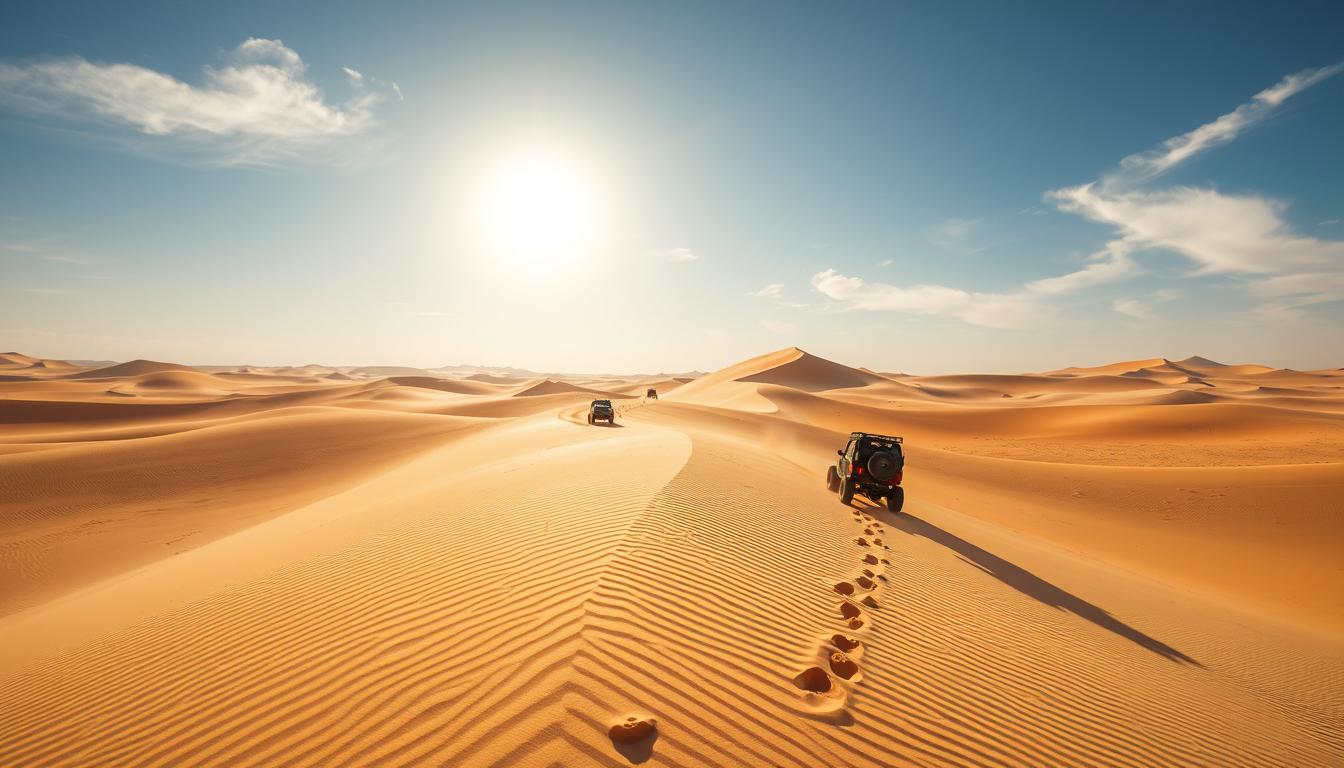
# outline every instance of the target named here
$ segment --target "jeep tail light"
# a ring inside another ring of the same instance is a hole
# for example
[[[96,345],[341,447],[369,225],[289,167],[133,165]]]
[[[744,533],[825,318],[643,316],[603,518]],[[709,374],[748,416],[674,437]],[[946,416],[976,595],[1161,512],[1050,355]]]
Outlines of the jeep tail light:
[[[898,485],[902,483],[903,477],[903,471],[898,471],[895,475],[892,480],[892,485]]]
[[[862,466],[858,467],[857,467],[855,471],[857,475],[862,475],[864,471]]]

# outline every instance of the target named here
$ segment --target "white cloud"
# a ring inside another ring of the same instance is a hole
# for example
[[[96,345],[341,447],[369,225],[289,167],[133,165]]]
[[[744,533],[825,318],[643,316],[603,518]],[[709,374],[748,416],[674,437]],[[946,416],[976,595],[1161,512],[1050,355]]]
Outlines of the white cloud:
[[[1046,193],[1058,208],[1113,227],[1117,236],[1091,257],[1091,263],[1070,273],[1033,281],[1010,293],[977,293],[940,285],[901,286],[863,281],[828,269],[811,280],[816,290],[852,309],[954,317],[973,324],[1005,328],[1030,327],[1054,316],[1047,299],[1126,279],[1142,271],[1130,254],[1143,249],[1172,251],[1189,259],[1196,267],[1194,274],[1228,274],[1248,277],[1251,290],[1265,302],[1258,311],[1269,317],[1295,317],[1303,307],[1344,298],[1344,242],[1323,240],[1294,233],[1282,217],[1282,203],[1254,195],[1226,195],[1212,189],[1186,187],[1152,190],[1136,187],[1208,148],[1235,138],[1243,129],[1263,119],[1292,95],[1344,69],[1344,64],[1295,74],[1254,96],[1253,101],[1193,131],[1164,142],[1160,148],[1122,159],[1120,172],[1093,182]],[[977,222],[950,218],[930,234],[930,241],[955,251]],[[1115,299],[1111,309],[1133,317],[1149,317],[1152,300]]]
[[[890,267],[893,263],[893,259],[884,259],[877,264],[877,266],[882,267]]]
[[[425,311],[419,311],[412,313],[416,316],[421,317],[446,317],[451,316],[452,313],[444,311],[432,310]]]
[[[1114,242],[1092,256],[1093,262],[1080,270],[1054,277],[1041,279],[1028,283],[1025,287],[1027,291],[1038,294],[1057,295],[1075,292],[1087,288],[1127,278],[1138,271],[1138,266],[1129,256],[1129,248],[1124,243]]]
[[[700,256],[687,248],[673,248],[662,253],[661,257],[668,261],[678,263],[684,263],[693,262],[699,260]]]
[[[1105,250],[1123,254],[1140,249],[1169,251],[1185,257],[1195,266],[1194,275],[1224,274],[1243,277],[1252,293],[1266,302],[1257,310],[1262,315],[1280,318],[1298,317],[1302,307],[1343,298],[1344,242],[1318,239],[1295,233],[1283,218],[1284,203],[1256,195],[1233,195],[1206,188],[1181,187],[1153,190],[1140,186],[1210,147],[1231,141],[1246,128],[1266,118],[1288,98],[1344,69],[1344,64],[1293,74],[1255,95],[1252,101],[1194,130],[1164,142],[1159,148],[1122,159],[1119,172],[1090,183],[1053,191],[1046,195],[1058,208],[1113,227],[1116,235]],[[1125,267],[1113,258],[1089,268],[1125,271]],[[1144,312],[1138,305],[1126,304],[1123,313]]]
[[[1112,310],[1139,320],[1149,320],[1153,318],[1153,309],[1155,305],[1173,301],[1181,296],[1181,292],[1171,289],[1159,289],[1146,298],[1119,298],[1112,301]]]
[[[1129,298],[1131,299],[1117,299],[1112,302],[1112,309],[1116,312],[1122,314],[1141,320],[1145,320],[1151,318],[1150,305],[1137,299]]]
[[[1201,274],[1220,273],[1268,274],[1299,268],[1318,266],[1344,258],[1344,244],[1294,234],[1280,216],[1284,205],[1261,197],[1225,195],[1214,190],[1182,187],[1158,191],[1109,192],[1093,183],[1050,193],[1062,210],[1078,213],[1092,220],[1113,225],[1126,246],[1172,250],[1193,260]]]
[[[43,260],[78,265],[91,265],[96,263],[94,260],[79,256],[64,254],[43,254],[41,257]]]
[[[1305,89],[1340,72],[1344,64],[1337,64],[1329,67],[1305,71],[1285,77],[1279,83],[1256,94],[1251,101],[1222,116],[1187,133],[1167,140],[1157,149],[1124,158],[1120,164],[1123,171],[1141,181],[1163,173],[1206,149],[1232,140],[1248,127],[1262,120],[1287,99]]]
[[[197,86],[139,65],[94,63],[78,57],[23,64],[0,64],[0,105],[31,115],[80,122],[125,140],[127,132],[157,139],[156,147],[203,154],[222,164],[266,163],[294,157],[334,139],[364,133],[374,125],[372,109],[380,98],[365,87],[365,76],[349,68],[344,69],[356,94],[344,103],[328,104],[319,88],[307,78],[307,67],[297,53],[278,40],[250,38],[237,47],[220,68],[206,67]]]
[[[750,296],[768,298],[780,298],[784,287],[783,284],[770,284],[757,291],[749,293]]]
[[[825,296],[845,304],[852,309],[872,311],[894,311],[910,314],[955,317],[972,324],[1000,328],[1022,328],[1037,325],[1053,316],[1053,310],[1039,301],[1038,297],[1025,293],[1012,294],[971,292],[940,285],[919,285],[903,287],[882,283],[868,283],[857,277],[849,277],[830,269],[812,276],[812,285]]]
[[[929,242],[940,248],[948,251],[972,253],[982,249],[966,249],[964,242],[969,234],[978,226],[979,221],[971,219],[949,218],[930,230],[926,236]]]
[[[789,335],[796,332],[796,325],[790,322],[766,319],[760,321],[760,325],[767,330],[782,335]]]

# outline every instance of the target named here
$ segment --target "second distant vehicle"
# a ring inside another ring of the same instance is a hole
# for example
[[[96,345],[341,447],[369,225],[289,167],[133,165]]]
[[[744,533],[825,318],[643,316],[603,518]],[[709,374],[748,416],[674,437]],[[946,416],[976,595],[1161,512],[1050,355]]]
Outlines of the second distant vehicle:
[[[591,401],[587,419],[590,426],[600,421],[605,421],[609,424],[614,425],[615,419],[615,413],[611,401],[606,399],[600,399]]]
[[[646,394],[646,399],[658,399],[658,395],[656,389],[652,388],[648,388]]]

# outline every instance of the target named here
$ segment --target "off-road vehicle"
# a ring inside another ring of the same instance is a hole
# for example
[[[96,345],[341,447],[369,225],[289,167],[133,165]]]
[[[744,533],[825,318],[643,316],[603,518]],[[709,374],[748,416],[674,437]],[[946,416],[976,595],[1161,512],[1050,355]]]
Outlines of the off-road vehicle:
[[[904,494],[901,484],[903,477],[904,457],[902,448],[903,438],[853,431],[845,448],[837,451],[839,459],[827,469],[827,488],[839,494],[842,503],[849,504],[857,492],[876,502],[885,498],[888,509],[897,513],[903,508]]]
[[[658,395],[656,389],[652,388],[648,388],[646,392],[646,399],[658,399]]]
[[[588,424],[592,425],[599,421],[605,421],[609,424],[614,425],[615,419],[615,413],[611,401],[606,399],[599,399],[591,402],[587,418]]]

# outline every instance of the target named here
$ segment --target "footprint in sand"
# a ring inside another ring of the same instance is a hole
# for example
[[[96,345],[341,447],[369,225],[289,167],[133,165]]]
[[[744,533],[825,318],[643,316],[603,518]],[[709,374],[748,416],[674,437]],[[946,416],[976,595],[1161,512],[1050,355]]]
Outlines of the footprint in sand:
[[[853,594],[855,590],[854,585],[847,581],[845,582],[840,582],[835,584],[833,588],[836,593],[847,596]]]
[[[813,666],[796,675],[793,680],[794,685],[803,690],[815,693],[827,693],[833,686],[833,681],[831,677],[825,670],[818,666]]]
[[[867,539],[860,537],[855,539],[855,543],[859,545],[865,547],[869,546]]]
[[[879,560],[875,555],[870,554],[865,556],[863,562],[867,564],[873,565],[878,564]]]
[[[862,643],[857,639],[841,634],[835,634],[830,639],[832,644],[838,649],[843,652],[851,652],[862,647]]]
[[[842,651],[836,651],[830,655],[829,665],[832,673],[841,678],[852,681],[859,672],[858,664]]]
[[[869,578],[865,576],[860,576],[854,580],[862,588],[870,591],[875,588],[875,583]]]
[[[866,621],[862,611],[855,603],[844,601],[840,607],[840,613],[842,618],[846,621],[849,628],[855,630],[860,629],[865,626]]]
[[[870,608],[877,609],[879,605],[875,598],[871,594],[862,598],[861,603],[865,606]]]

